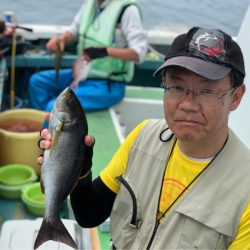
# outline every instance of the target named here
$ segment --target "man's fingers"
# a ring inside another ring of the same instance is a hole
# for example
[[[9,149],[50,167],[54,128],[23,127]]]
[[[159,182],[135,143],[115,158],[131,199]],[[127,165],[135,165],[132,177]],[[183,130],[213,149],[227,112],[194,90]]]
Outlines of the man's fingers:
[[[52,137],[48,129],[44,129],[40,131],[42,132],[40,133],[42,138],[45,140],[51,140],[52,138]]]
[[[46,150],[44,149],[49,149],[51,146],[51,142],[46,140],[41,140],[39,144],[39,146],[40,148]]]
[[[37,163],[41,165],[43,164],[44,157],[42,156],[44,155],[40,155],[37,159]]]
[[[38,142],[38,147],[45,150],[45,149],[49,149],[51,145],[51,142],[47,140],[44,140],[42,137]]]
[[[85,141],[85,145],[87,146],[91,146],[94,145],[95,141],[94,137],[89,135],[86,135],[84,141]]]
[[[51,143],[52,135],[50,134],[48,129],[43,129],[42,131],[41,129],[40,135],[41,133],[41,138],[38,142],[38,146],[42,149],[49,149],[51,145]]]

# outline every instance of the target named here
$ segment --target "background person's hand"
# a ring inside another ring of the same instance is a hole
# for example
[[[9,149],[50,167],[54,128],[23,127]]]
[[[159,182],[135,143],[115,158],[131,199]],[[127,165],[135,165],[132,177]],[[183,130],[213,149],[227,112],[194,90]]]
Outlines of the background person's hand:
[[[84,56],[83,55],[79,55],[75,61],[73,62],[72,69],[73,69],[72,71],[72,75],[74,79],[77,79],[79,76],[83,68],[82,65],[84,60],[86,60]]]
[[[57,49],[57,44],[59,41],[60,45],[60,49],[62,53],[63,52],[65,48],[65,42],[62,36],[57,36],[52,38],[51,38],[46,45],[47,49],[51,50],[52,51],[56,51]]]
[[[89,72],[91,68],[91,65],[90,58],[87,57],[83,55],[80,55],[73,63],[72,71],[72,75],[73,79],[74,79],[70,85],[70,87],[75,88],[77,88],[80,81],[84,81],[87,79]]]

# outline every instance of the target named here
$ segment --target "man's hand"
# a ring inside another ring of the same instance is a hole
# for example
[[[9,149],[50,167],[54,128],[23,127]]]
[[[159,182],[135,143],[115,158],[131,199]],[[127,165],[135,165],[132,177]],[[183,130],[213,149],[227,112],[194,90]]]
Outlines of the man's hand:
[[[95,141],[94,137],[89,135],[86,135],[84,139],[84,142],[86,146],[84,155],[84,159],[82,165],[82,170],[80,175],[80,179],[84,179],[87,175],[88,176],[91,171],[92,163],[93,152],[93,148]],[[40,139],[38,144],[40,148],[45,150],[50,148],[51,146],[52,135],[51,134],[48,129],[42,129],[40,135],[41,133],[41,139]],[[41,155],[37,158],[37,162],[42,165],[44,160],[44,159],[43,155]],[[48,112],[45,119],[48,120],[50,115]]]
[[[43,129],[41,132],[41,140],[39,142],[39,146],[40,148],[46,150],[44,149],[49,149],[51,146],[51,142],[52,136],[48,129]],[[91,135],[86,135],[84,139],[85,144],[88,148],[89,147],[93,146],[95,142],[94,137],[90,136]],[[44,163],[43,162],[43,156],[39,156],[37,159],[37,162],[40,164]]]

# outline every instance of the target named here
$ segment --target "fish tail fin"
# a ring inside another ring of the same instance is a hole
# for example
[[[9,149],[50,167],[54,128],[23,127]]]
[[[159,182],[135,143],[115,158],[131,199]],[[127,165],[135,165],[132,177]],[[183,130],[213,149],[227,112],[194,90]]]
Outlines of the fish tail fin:
[[[76,244],[72,238],[62,222],[59,218],[55,220],[52,222],[47,221],[46,218],[44,218],[41,227],[39,231],[34,245],[34,249],[36,249],[45,242],[51,240],[61,242],[66,244],[70,246],[75,249],[77,249],[77,245]]]

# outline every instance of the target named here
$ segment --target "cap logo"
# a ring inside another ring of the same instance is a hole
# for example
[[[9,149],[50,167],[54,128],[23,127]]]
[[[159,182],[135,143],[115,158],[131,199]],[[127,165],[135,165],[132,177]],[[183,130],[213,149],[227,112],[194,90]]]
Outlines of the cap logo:
[[[196,38],[195,43],[197,46],[199,51],[200,51],[209,55],[209,56],[213,56],[222,52],[222,45],[219,37],[210,34],[206,32],[207,33],[205,33],[201,35]]]
[[[216,62],[216,63],[220,62],[223,63],[227,60],[226,59],[225,38],[223,34],[223,33],[218,30],[213,30],[209,29],[199,28],[193,35],[189,43],[188,48],[189,52],[193,55],[208,61]]]

